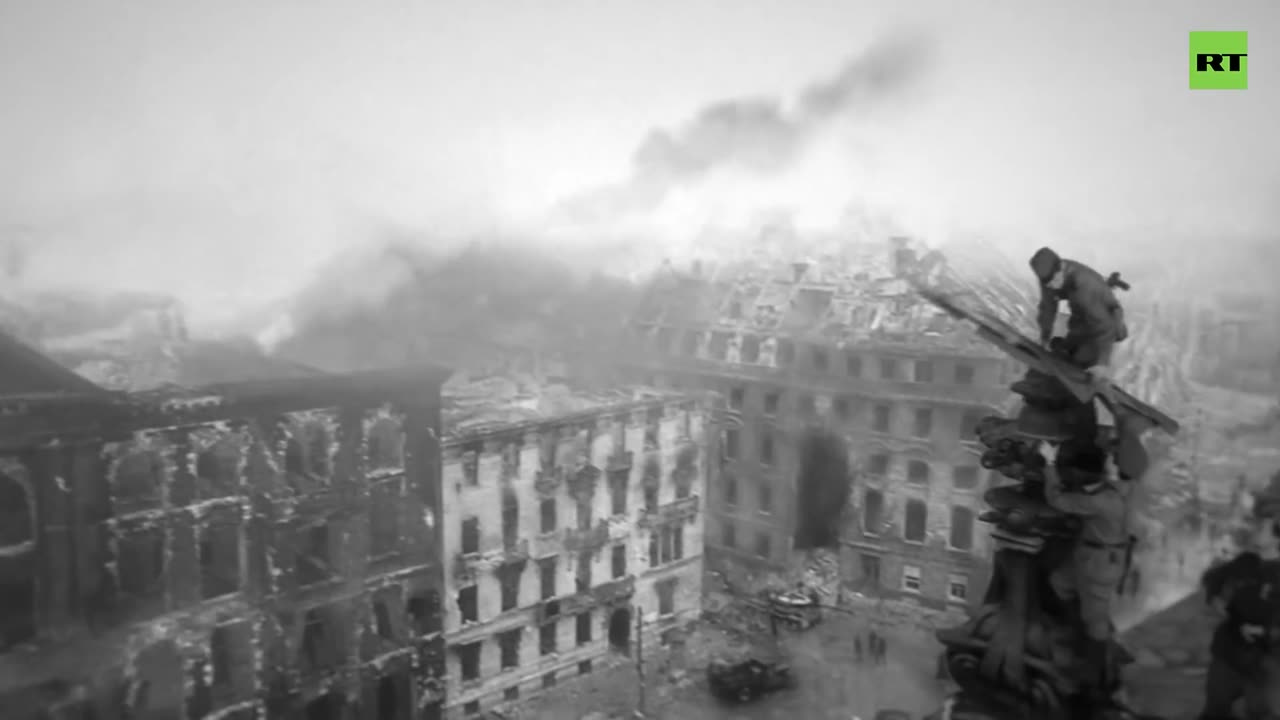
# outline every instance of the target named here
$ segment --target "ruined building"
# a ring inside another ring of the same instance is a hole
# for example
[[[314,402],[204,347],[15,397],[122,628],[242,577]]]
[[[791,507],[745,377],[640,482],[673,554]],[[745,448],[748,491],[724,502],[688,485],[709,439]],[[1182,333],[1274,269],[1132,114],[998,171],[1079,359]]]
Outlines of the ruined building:
[[[293,718],[317,720],[440,718],[445,703],[441,594],[445,570],[440,560],[439,388],[444,376],[438,371],[369,373],[225,385],[189,392],[131,394],[95,392],[49,362],[35,395],[10,386],[0,401],[0,629],[0,717],[117,720],[124,718]],[[0,356],[0,371],[7,371],[12,356]],[[30,356],[14,360],[33,373]]]
[[[965,329],[913,294],[906,278],[928,276],[928,282],[944,282],[945,263],[933,252],[926,267],[916,267],[898,242],[835,265],[743,263],[672,280],[644,306],[634,322],[636,345],[631,368],[647,380],[722,393],[729,409],[719,461],[723,469],[708,495],[708,561],[726,569],[782,570],[791,564],[793,528],[805,519],[796,504],[797,440],[811,425],[826,428],[845,438],[855,476],[842,551],[842,578],[870,594],[916,597],[935,607],[969,602],[989,574],[988,535],[975,529],[983,491],[995,478],[979,465],[973,432],[976,421],[1006,403],[1015,367]]]
[[[447,566],[444,622],[448,652],[447,718],[470,717],[532,698],[549,688],[629,658],[639,631],[652,643],[660,633],[695,619],[701,609],[703,503],[707,478],[706,441],[716,435],[706,404],[695,396],[659,393],[562,394],[558,406],[545,398],[508,399],[506,409],[492,405],[498,392],[479,392],[469,413],[447,404],[443,475],[444,506],[442,549]]]

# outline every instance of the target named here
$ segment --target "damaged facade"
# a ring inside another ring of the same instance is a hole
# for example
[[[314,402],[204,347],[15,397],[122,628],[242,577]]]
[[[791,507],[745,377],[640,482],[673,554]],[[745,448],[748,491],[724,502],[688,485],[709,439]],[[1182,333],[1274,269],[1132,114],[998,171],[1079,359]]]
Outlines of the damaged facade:
[[[615,400],[569,413],[520,421],[453,423],[444,447],[443,500],[450,510],[443,519],[442,554],[447,564],[444,621],[448,649],[448,718],[467,717],[520,702],[614,662],[628,659],[640,627],[646,643],[656,641],[658,634],[695,619],[701,610],[704,497],[708,474],[706,441],[717,434],[708,406],[698,396],[649,393],[649,397],[620,403]]]
[[[0,399],[0,489],[4,518],[0,566],[3,632],[0,636],[0,715],[8,720],[31,718],[188,718],[425,719],[442,717],[445,696],[441,596],[445,570],[440,560],[439,371],[369,373],[217,386],[197,393],[10,395]]]
[[[723,570],[780,570],[793,565],[792,537],[799,518],[796,505],[797,439],[809,426],[827,427],[845,439],[855,473],[841,562],[844,582],[871,594],[917,598],[934,607],[969,603],[989,572],[988,534],[977,527],[982,492],[995,478],[979,466],[973,430],[977,420],[1009,402],[1008,385],[1017,369],[983,342],[911,292],[908,278],[924,276],[932,284],[947,282],[945,261],[933,252],[920,261],[898,240],[851,266],[741,264],[669,279],[634,319],[637,351],[632,369],[648,380],[721,393],[728,410],[719,450],[720,476],[708,494],[708,562]]]

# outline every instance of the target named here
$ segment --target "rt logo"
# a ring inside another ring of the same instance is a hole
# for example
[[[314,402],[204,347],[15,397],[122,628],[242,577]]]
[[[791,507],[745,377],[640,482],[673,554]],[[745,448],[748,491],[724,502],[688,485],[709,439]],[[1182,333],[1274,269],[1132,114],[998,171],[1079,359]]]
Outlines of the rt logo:
[[[1190,31],[1189,89],[1245,90],[1248,86],[1247,73],[1248,69],[1247,32],[1239,31]]]

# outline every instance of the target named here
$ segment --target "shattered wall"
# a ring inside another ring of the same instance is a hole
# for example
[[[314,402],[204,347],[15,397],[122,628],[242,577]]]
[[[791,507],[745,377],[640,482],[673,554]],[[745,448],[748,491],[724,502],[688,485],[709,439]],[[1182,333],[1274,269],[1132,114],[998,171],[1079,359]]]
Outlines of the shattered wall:
[[[448,647],[448,718],[513,705],[630,653],[639,610],[646,636],[696,617],[701,607],[703,500],[708,469],[705,442],[715,431],[706,407],[694,398],[665,398],[608,406],[574,414],[453,437],[446,443],[443,468],[443,494],[451,511],[443,520],[443,547],[449,567],[444,618]]]
[[[328,377],[295,391],[247,392],[246,396],[136,400],[127,411],[112,410],[102,424],[111,433],[53,432],[43,441],[13,448],[10,437],[0,471],[34,489],[35,543],[29,550],[35,630],[21,646],[7,640],[0,658],[0,717],[11,718],[222,718],[395,719],[438,717],[443,704],[443,649],[439,613],[442,576],[436,518],[440,515],[438,379],[375,392],[343,391],[344,377]],[[3,580],[11,583],[15,575],[5,565]]]

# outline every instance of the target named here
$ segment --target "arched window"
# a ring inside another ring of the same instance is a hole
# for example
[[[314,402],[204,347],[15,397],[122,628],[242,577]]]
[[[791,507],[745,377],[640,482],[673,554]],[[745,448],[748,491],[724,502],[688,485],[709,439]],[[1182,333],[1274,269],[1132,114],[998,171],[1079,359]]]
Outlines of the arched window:
[[[242,451],[238,443],[225,436],[198,454],[195,469],[198,487],[202,499],[222,497],[238,494],[242,457]]]

